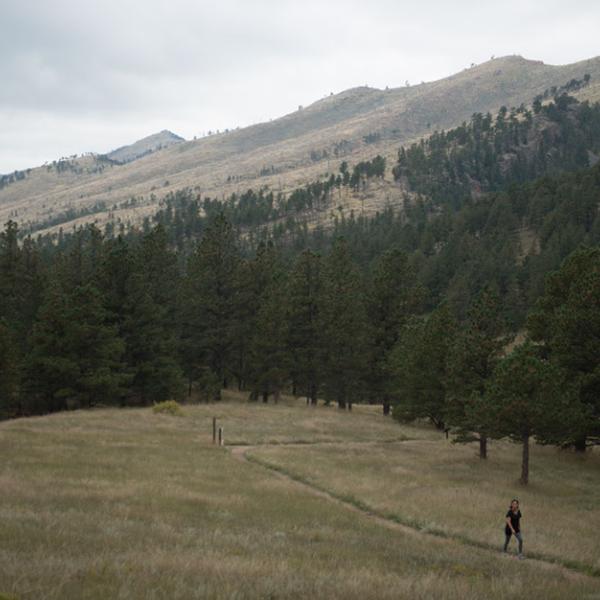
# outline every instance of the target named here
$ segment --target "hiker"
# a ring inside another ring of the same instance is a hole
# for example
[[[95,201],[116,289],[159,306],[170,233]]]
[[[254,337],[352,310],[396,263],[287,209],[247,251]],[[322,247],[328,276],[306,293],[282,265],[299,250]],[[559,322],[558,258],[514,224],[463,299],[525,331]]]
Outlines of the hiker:
[[[512,534],[518,539],[518,556],[520,559],[524,558],[522,553],[523,545],[523,541],[520,529],[520,520],[522,516],[519,506],[519,502],[517,499],[513,499],[506,515],[505,537],[504,550],[506,554]]]

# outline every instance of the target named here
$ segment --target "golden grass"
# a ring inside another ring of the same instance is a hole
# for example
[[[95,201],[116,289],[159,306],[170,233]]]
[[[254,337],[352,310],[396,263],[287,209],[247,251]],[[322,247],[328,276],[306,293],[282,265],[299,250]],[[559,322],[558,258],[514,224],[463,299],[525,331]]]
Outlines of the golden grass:
[[[518,562],[450,540],[392,531],[363,514],[358,514],[279,477],[260,466],[235,460],[228,449],[211,446],[212,416],[219,416],[227,442],[280,444],[253,452],[306,471],[336,487],[351,484],[351,493],[365,495],[380,476],[388,483],[384,492],[391,507],[400,495],[394,479],[404,476],[406,489],[411,481],[398,467],[412,471],[411,462],[394,461],[385,469],[381,459],[408,446],[425,470],[432,467],[427,449],[447,447],[432,430],[397,426],[370,407],[357,407],[351,415],[332,408],[310,408],[289,399],[277,406],[239,403],[232,399],[217,405],[185,406],[183,418],[168,418],[146,409],[109,409],[72,412],[0,423],[0,593],[22,599],[203,598],[580,598],[600,593],[600,580],[525,561]],[[582,515],[586,487],[573,490],[571,505]],[[451,476],[436,468],[430,475],[430,498],[436,494],[435,479]],[[535,520],[533,507],[524,502],[524,513],[530,528]],[[474,463],[471,449],[456,449],[467,463]],[[580,465],[583,481],[597,481],[585,465]],[[435,521],[448,527],[448,510],[441,510]],[[460,480],[466,467],[458,463],[451,465]],[[333,464],[340,467],[339,479],[329,481]],[[546,485],[552,490],[555,482],[550,476]],[[281,444],[296,442],[292,449]]]
[[[441,437],[437,441],[415,440],[391,444],[370,446],[367,450],[350,446],[341,453],[336,447],[309,447],[300,452],[287,448],[268,448],[253,450],[253,455],[284,468],[319,486],[342,496],[348,496],[379,511],[424,530],[471,540],[477,543],[502,545],[503,518],[512,497],[519,497],[523,514],[523,530],[527,552],[566,562],[573,561],[600,572],[600,547],[597,534],[600,529],[600,458],[597,454],[583,457],[552,448],[536,447],[532,448],[531,483],[525,488],[517,482],[520,466],[520,447],[506,442],[491,443],[489,460],[481,462],[472,446],[455,445]]]

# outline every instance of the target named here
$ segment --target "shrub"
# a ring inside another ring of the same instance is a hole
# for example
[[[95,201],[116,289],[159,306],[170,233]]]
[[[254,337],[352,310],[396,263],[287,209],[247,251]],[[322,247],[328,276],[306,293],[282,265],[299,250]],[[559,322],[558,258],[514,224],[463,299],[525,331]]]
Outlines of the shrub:
[[[179,403],[174,400],[169,400],[154,404],[152,409],[154,414],[166,414],[174,416],[183,416],[183,412]]]

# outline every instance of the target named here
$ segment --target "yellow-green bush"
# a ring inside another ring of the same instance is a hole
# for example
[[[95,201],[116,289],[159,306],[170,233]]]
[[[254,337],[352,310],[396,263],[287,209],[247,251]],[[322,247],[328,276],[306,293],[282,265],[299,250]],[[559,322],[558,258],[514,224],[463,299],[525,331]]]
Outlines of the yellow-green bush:
[[[183,416],[183,412],[181,406],[177,401],[173,400],[169,400],[154,404],[152,411],[157,414],[166,414],[174,416]]]

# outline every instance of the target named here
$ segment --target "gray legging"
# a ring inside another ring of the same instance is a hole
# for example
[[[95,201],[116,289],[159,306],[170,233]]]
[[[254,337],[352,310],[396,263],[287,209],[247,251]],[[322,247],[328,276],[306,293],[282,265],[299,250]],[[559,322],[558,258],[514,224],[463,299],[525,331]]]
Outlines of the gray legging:
[[[523,543],[521,532],[519,531],[514,534],[518,541],[518,549],[520,555],[522,553]],[[508,551],[507,550],[508,546],[512,533],[513,532],[511,532],[506,533],[505,531],[505,535],[504,552]]]

